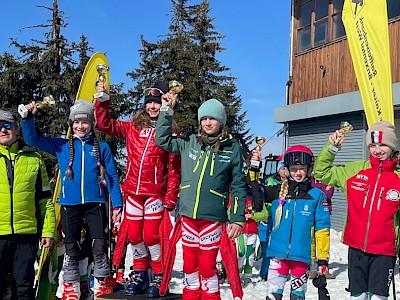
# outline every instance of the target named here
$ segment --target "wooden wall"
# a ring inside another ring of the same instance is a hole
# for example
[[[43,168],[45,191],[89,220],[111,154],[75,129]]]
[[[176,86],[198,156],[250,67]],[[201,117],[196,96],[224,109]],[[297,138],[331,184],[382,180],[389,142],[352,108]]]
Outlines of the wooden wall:
[[[333,42],[310,50],[294,56],[293,61],[293,69],[292,84],[289,91],[289,104],[292,104],[339,94],[351,92],[358,90],[358,87],[352,63],[349,49],[347,39],[345,38]],[[392,83],[400,82],[400,20],[398,19],[389,23],[389,31],[392,73]],[[294,40],[294,49],[297,49],[297,37]],[[319,67],[323,66],[324,70]]]

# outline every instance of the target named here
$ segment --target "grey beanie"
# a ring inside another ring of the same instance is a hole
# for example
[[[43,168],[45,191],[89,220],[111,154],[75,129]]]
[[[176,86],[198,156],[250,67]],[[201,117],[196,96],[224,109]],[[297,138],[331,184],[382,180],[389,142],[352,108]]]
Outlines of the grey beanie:
[[[211,117],[217,120],[224,126],[226,125],[226,120],[227,118],[224,105],[218,100],[216,99],[211,99],[206,101],[199,107],[198,112],[198,122],[200,123],[202,118],[205,117]]]
[[[0,110],[0,120],[3,121],[9,122],[12,123],[16,122],[16,120],[13,115],[9,112],[4,110]]]
[[[371,125],[371,126],[368,130],[366,136],[366,140],[367,146],[369,146],[373,143],[379,143],[384,144],[388,146],[393,150],[396,150],[398,142],[395,131],[395,127],[390,123],[386,121],[380,121]]]
[[[84,100],[76,100],[74,105],[70,108],[70,111],[69,120],[71,123],[77,120],[89,120],[89,121],[93,127],[94,125],[94,106],[91,102]]]

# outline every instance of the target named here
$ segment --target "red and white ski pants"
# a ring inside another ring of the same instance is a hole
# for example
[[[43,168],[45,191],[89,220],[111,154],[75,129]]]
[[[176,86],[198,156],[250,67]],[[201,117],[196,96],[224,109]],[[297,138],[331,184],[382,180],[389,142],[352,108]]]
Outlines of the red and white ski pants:
[[[220,299],[219,284],[216,265],[216,259],[218,252],[221,239],[222,229],[223,223],[214,221],[194,219],[182,216],[182,237],[183,259],[184,284],[183,299],[200,299],[204,300],[215,299]]]
[[[163,270],[160,247],[160,239],[159,230],[162,219],[164,207],[162,200],[156,197],[141,196],[125,194],[126,200],[124,222],[128,222],[128,240],[132,247],[133,261],[133,266],[135,270],[140,271],[148,270],[150,266],[149,255],[150,254],[154,274],[162,274]]]
[[[283,260],[272,258],[270,261],[267,284],[267,296],[271,299],[275,299],[274,294],[282,294],[287,278],[290,272],[290,278],[291,292],[295,297],[297,299],[305,299],[305,295],[307,290],[308,272],[310,265],[306,263],[298,261],[290,260]]]

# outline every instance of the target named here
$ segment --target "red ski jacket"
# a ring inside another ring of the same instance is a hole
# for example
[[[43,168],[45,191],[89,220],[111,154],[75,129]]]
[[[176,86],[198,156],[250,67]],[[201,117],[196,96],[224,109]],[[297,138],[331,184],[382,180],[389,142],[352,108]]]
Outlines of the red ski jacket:
[[[343,237],[343,243],[347,245],[361,250],[368,253],[392,256],[396,256],[396,247],[395,220],[394,216],[398,210],[400,201],[400,179],[394,171],[397,164],[397,160],[390,161],[386,160],[382,161],[376,158],[370,157],[371,168],[359,171],[357,174],[349,178],[346,183],[347,188],[348,210],[348,215]]]
[[[134,122],[130,121],[120,121],[115,119],[111,119],[109,113],[110,101],[106,101],[102,102],[96,101],[96,112],[97,124],[100,131],[110,135],[125,139],[126,143],[127,154],[126,177],[124,183],[124,192],[136,195],[147,196],[157,196],[164,200],[164,203],[175,202],[179,192],[180,174],[180,157],[174,154],[170,154],[155,145],[155,128],[149,128],[140,130],[134,128]]]

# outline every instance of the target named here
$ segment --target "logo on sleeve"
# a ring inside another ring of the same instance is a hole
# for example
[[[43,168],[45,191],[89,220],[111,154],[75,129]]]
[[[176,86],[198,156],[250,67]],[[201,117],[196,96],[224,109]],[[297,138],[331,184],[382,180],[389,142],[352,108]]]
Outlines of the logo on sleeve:
[[[387,193],[386,196],[386,200],[395,201],[399,201],[400,199],[400,195],[399,191],[398,191],[394,189],[390,189]]]

